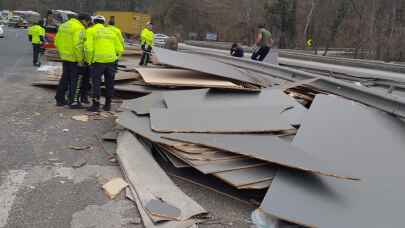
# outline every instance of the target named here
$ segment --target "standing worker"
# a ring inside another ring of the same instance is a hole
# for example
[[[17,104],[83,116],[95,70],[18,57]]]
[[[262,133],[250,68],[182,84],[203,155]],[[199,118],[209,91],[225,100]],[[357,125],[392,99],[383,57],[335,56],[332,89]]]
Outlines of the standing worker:
[[[115,21],[112,17],[109,21],[108,25],[107,27],[109,28],[116,34],[120,41],[123,47],[125,47],[125,39],[122,32],[119,28],[115,26]]]
[[[257,61],[261,61],[262,63],[269,53],[273,43],[272,36],[271,32],[266,29],[264,25],[259,25],[261,26],[258,26],[259,31],[256,38],[256,45],[258,48],[252,55],[251,59]]]
[[[92,80],[92,106],[87,110],[93,112],[99,112],[100,107],[101,87],[101,81],[103,74],[106,88],[106,100],[103,109],[105,111],[110,111],[114,90],[114,80],[116,71],[115,66],[116,62],[123,53],[124,49],[120,40],[113,31],[105,26],[105,18],[102,16],[96,16],[93,21],[95,25],[90,28],[86,31],[86,43],[85,41],[86,60],[90,65],[91,76]]]
[[[153,31],[153,25],[150,21],[146,26],[141,33],[141,45],[143,52],[139,66],[147,66],[150,60],[151,55],[153,46],[154,44],[154,39],[155,35]]]
[[[67,104],[65,96],[69,87],[68,98],[68,103],[71,109],[77,109],[82,107],[79,98],[80,87],[81,81],[78,73],[79,67],[84,65],[84,49],[85,27],[91,22],[91,17],[86,14],[80,14],[77,19],[74,17],[62,24],[59,28],[55,38],[55,42],[59,55],[63,62],[63,71],[62,78],[60,79],[55,98],[58,106],[63,106]]]
[[[33,65],[39,67],[41,64],[39,60],[39,56],[41,48],[42,43],[44,42],[45,34],[45,29],[42,27],[40,26],[44,23],[41,21],[40,21],[36,23],[31,27],[29,28],[28,33],[29,40],[32,44],[33,48]]]

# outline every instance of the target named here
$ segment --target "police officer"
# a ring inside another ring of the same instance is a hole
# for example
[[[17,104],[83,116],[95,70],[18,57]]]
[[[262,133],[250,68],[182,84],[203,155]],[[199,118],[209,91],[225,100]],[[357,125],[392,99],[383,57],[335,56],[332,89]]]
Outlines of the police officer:
[[[38,67],[41,65],[39,61],[39,57],[41,46],[41,45],[44,41],[45,35],[45,29],[40,25],[44,24],[40,21],[36,23],[31,27],[30,27],[28,31],[28,35],[29,39],[32,44],[33,48],[33,65]]]
[[[60,80],[55,98],[58,106],[63,106],[67,104],[65,97],[67,89],[69,89],[68,96],[68,105],[73,109],[82,108],[81,104],[79,100],[80,86],[81,81],[78,73],[79,69],[79,66],[83,66],[84,60],[84,48],[85,28],[91,20],[90,16],[86,14],[80,14],[77,18],[73,17],[59,27],[58,31],[55,38],[55,42],[59,55],[63,62],[63,72],[61,80]]]
[[[112,17],[109,21],[109,22],[107,27],[109,28],[116,34],[120,41],[123,47],[125,47],[125,39],[123,35],[121,30],[117,27],[115,25],[115,21]]]
[[[154,43],[154,37],[155,35],[153,31],[153,24],[149,22],[146,26],[141,33],[141,45],[143,52],[143,56],[142,54],[141,60],[139,65],[143,66],[147,66],[149,62],[152,50]]]
[[[86,34],[85,50],[86,52],[86,60],[90,65],[92,84],[92,106],[87,110],[93,112],[99,112],[100,107],[101,87],[101,81],[103,74],[106,88],[106,101],[103,110],[107,111],[111,111],[111,103],[114,91],[115,63],[122,54],[124,49],[120,40],[113,31],[105,26],[105,18],[102,16],[96,16],[93,20],[94,24],[91,28],[87,29]]]

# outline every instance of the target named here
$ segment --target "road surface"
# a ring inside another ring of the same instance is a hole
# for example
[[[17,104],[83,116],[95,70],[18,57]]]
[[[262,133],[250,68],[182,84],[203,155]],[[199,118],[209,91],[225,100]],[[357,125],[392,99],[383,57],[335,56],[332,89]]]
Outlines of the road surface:
[[[114,127],[114,119],[85,122],[73,121],[71,117],[84,111],[75,111],[54,107],[54,91],[33,87],[29,84],[40,77],[32,65],[31,48],[27,41],[26,30],[7,29],[6,39],[0,39],[0,181],[0,228],[120,228],[143,227],[137,223],[138,213],[132,202],[126,200],[123,195],[113,201],[108,199],[101,189],[102,184],[113,177],[121,176],[119,168],[108,160],[109,156],[104,152],[95,135],[102,135]],[[199,227],[248,227],[247,221],[254,208],[185,182],[174,180],[182,189],[215,216],[222,224],[207,225]],[[72,164],[84,158],[88,165],[78,169],[73,169]],[[91,149],[80,151],[71,150],[68,146],[91,146]]]

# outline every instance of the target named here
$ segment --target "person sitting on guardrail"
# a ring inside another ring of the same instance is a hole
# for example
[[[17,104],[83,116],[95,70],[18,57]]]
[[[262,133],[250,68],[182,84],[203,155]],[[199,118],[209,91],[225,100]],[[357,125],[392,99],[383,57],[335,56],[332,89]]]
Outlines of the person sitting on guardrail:
[[[261,26],[258,26],[259,31],[257,35],[256,42],[257,49],[256,49],[252,55],[251,59],[257,61],[261,61],[262,63],[269,53],[273,43],[272,36],[271,32],[266,29],[264,25],[259,25]]]
[[[241,58],[245,57],[244,56],[244,50],[241,46],[240,44],[236,43],[234,43],[231,48],[230,52],[231,56]]]

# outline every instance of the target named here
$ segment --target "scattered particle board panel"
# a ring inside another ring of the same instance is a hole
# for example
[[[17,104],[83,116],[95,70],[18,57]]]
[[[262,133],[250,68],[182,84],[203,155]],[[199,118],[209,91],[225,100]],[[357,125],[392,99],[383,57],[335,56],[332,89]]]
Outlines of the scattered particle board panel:
[[[159,63],[185,69],[192,70],[213,75],[230,80],[233,80],[259,86],[266,86],[262,85],[255,80],[245,71],[236,67],[220,62],[214,60],[200,55],[184,53],[169,50],[160,48],[155,48],[154,51]]]
[[[405,168],[404,164],[405,158],[405,127],[403,122],[396,118],[387,114],[338,97],[318,95],[293,143],[294,145],[312,153],[320,158],[331,161],[340,167],[350,172],[356,172],[363,180],[359,182],[343,182],[332,178],[296,172],[289,170],[283,170],[279,172],[274,180],[271,188],[261,206],[263,210],[285,220],[312,227],[326,227],[330,228],[353,227],[381,227],[392,228],[403,227],[403,213],[405,206],[404,190],[405,186]]]
[[[163,132],[170,133],[174,132],[181,133],[257,133],[276,132],[293,129],[286,119],[283,118],[281,114],[287,107],[280,106],[270,107],[251,107],[247,108],[243,107],[215,108],[205,109],[207,108],[177,109],[152,109],[150,115],[152,129],[158,132]]]
[[[276,165],[269,164],[269,165],[250,168],[223,172],[212,174],[229,184],[236,187],[240,187],[253,184],[271,180],[273,179],[279,167]]]
[[[294,99],[283,92],[283,90],[275,89],[264,89],[259,93],[251,93],[235,92],[231,94],[223,91],[215,91],[206,89],[204,90],[198,90],[178,91],[164,94],[164,99],[169,109],[176,109],[198,107],[251,107],[274,106],[282,106],[295,107],[285,111],[282,115],[293,125],[299,125],[308,110]]]
[[[150,127],[150,120],[148,116],[138,116],[131,112],[124,112],[119,115],[119,116],[117,120],[117,123],[123,127],[131,131],[136,134],[141,136],[147,139],[152,142],[170,146],[174,146],[182,143],[175,143],[172,141],[160,137],[165,135],[165,134],[152,131]]]
[[[130,110],[134,112],[138,115],[148,115],[150,111],[151,108],[162,108],[162,109],[166,108],[166,106],[161,93],[157,92],[155,92],[148,95],[132,100],[124,101],[123,105],[120,107]]]
[[[138,74],[134,72],[118,71],[118,72],[115,76],[115,81],[121,81],[132,80],[136,80],[140,78],[139,74]]]
[[[185,134],[177,133],[164,136],[165,138],[182,142],[191,143],[233,153],[239,154],[258,159],[284,166],[304,171],[335,177],[341,179],[357,179],[357,177],[350,173],[345,173],[345,169],[341,170],[334,167],[333,162],[326,162],[297,147],[287,143],[275,136],[259,134],[255,135],[243,134]]]
[[[184,221],[196,216],[207,213],[201,206],[190,198],[177,187],[170,179],[155,160],[152,155],[138,139],[128,131],[119,136],[117,152],[119,159],[123,164],[123,168],[128,176],[131,183],[140,199],[142,204],[145,207],[150,200],[160,200],[179,209],[181,214],[177,220]]]
[[[135,69],[139,72],[145,82],[150,85],[160,86],[177,87],[185,87],[208,88],[212,88],[235,89],[242,89],[243,87],[231,82],[215,76],[194,71],[190,70],[176,69],[136,68],[138,69]]]

